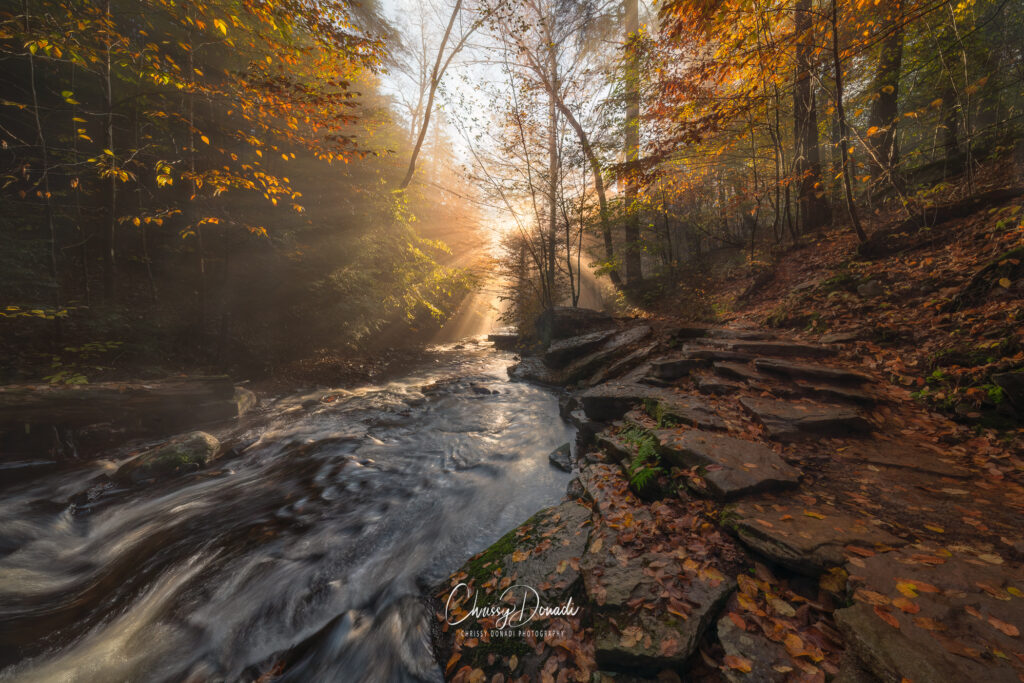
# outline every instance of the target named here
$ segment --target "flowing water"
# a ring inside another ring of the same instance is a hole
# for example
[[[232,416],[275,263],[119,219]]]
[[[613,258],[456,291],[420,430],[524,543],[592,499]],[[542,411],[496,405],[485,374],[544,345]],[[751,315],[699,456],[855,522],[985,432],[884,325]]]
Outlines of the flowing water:
[[[94,462],[0,491],[0,681],[251,681],[276,668],[284,673],[274,680],[355,682],[441,680],[429,647],[429,622],[422,594],[466,559],[541,508],[560,500],[569,477],[549,465],[546,454],[572,437],[558,416],[555,397],[543,389],[506,380],[510,357],[477,340],[428,350],[420,370],[388,383],[355,391],[324,391],[277,400],[240,437],[240,453],[199,472],[147,487],[119,490],[101,476],[112,464]]]

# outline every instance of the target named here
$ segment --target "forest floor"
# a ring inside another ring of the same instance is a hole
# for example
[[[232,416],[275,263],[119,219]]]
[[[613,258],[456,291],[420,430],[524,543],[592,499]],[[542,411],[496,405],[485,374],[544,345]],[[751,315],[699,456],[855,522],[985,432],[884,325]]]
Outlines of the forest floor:
[[[706,330],[676,316],[686,305],[663,301],[646,319],[620,323],[626,330],[565,368],[527,358],[517,371],[522,378],[550,382],[573,378],[564,413],[581,428],[576,457],[578,474],[561,505],[542,511],[466,564],[437,589],[438,658],[451,680],[745,681],[1024,680],[1024,434],[1019,371],[1024,369],[1024,200],[1011,196],[920,230],[897,212],[873,216],[868,229],[878,234],[864,248],[846,231],[829,232],[776,256],[771,264],[694,284],[718,314]],[[467,582],[485,604],[519,582],[535,586],[546,606],[575,598],[581,613],[550,619],[524,640],[487,632],[494,619],[478,619],[476,632],[448,625],[446,597],[458,582]],[[946,207],[961,200],[950,190]]]

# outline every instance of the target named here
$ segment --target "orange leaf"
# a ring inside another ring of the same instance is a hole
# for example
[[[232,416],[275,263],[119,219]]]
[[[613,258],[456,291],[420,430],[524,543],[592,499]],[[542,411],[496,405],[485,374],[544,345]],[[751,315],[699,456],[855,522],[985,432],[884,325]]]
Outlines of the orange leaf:
[[[876,615],[886,623],[894,628],[899,629],[900,626],[898,620],[889,612],[877,605],[873,608]]]
[[[1007,635],[1013,637],[1018,637],[1020,633],[1019,629],[1015,626],[991,616],[989,616],[988,621],[993,627]]]
[[[893,605],[897,607],[902,611],[909,614],[917,614],[920,610],[920,606],[908,599],[903,597],[893,599]]]
[[[725,655],[724,662],[727,667],[737,670],[743,673],[750,673],[752,670],[752,662],[742,657],[731,655]]]

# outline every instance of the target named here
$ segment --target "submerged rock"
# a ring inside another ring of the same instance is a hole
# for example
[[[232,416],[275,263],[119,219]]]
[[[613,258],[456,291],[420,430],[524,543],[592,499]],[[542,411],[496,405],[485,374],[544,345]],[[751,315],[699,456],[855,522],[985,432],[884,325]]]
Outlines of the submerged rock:
[[[124,482],[138,483],[143,481],[166,478],[181,473],[200,469],[216,458],[220,447],[219,441],[208,433],[197,431],[176,438],[164,444],[145,451],[121,466],[115,474],[114,479]]]

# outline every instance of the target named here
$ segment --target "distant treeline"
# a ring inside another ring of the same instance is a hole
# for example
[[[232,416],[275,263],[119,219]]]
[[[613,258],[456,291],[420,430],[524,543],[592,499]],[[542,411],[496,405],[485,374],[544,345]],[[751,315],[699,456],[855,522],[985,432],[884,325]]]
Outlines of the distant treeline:
[[[385,58],[384,27],[371,4],[337,0],[293,1],[56,0],[0,1],[0,324],[7,379],[22,379],[49,363],[57,381],[81,380],[112,359],[134,364],[268,368],[319,348],[363,345],[388,327],[428,328],[449,313],[469,285],[466,273],[443,266],[445,245],[420,238],[411,225],[416,200],[392,193],[397,168],[387,152],[407,144],[378,87],[376,73]]]

